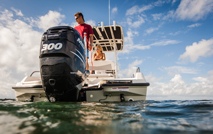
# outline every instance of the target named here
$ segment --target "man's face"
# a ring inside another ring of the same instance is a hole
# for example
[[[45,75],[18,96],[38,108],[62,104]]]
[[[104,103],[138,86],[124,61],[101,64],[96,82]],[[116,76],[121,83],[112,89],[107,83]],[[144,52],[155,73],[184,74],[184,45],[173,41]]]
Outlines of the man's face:
[[[81,16],[75,16],[75,19],[78,24],[80,24],[80,22]]]

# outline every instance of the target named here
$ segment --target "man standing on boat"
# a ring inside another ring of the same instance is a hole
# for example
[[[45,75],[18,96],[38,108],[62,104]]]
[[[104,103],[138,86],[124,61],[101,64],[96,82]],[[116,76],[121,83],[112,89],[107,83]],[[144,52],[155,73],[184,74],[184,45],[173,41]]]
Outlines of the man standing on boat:
[[[92,48],[93,38],[93,31],[91,26],[85,23],[85,21],[82,13],[80,12],[76,12],[78,13],[74,14],[76,22],[79,24],[78,26],[74,27],[79,33],[84,40],[84,32],[86,32],[87,36],[86,34],[87,40],[87,70],[89,70],[88,57],[89,59],[89,50],[93,49]]]

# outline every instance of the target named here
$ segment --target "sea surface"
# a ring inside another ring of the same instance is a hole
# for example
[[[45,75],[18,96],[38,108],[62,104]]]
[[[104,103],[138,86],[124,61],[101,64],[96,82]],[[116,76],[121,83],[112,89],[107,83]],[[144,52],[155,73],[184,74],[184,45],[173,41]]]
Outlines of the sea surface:
[[[17,133],[25,134],[31,133],[39,134],[43,133],[52,134],[58,133],[59,134],[143,134],[183,134],[213,134],[213,100],[171,100],[157,101],[151,100],[135,102],[104,103],[76,102],[59,102],[55,103],[45,102],[21,102],[9,100],[5,101],[0,101],[0,134],[19,134]]]

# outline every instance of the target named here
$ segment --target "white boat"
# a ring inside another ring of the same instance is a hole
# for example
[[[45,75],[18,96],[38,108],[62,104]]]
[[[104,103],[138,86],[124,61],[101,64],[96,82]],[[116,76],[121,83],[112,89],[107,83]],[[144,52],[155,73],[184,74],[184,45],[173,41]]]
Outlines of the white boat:
[[[15,86],[11,87],[15,90],[16,100],[19,101],[30,101],[34,102],[41,101],[48,101],[45,94],[44,89],[42,87],[41,79],[39,71],[35,71],[29,76],[27,76],[23,78],[21,82],[18,82]]]
[[[112,102],[129,101],[133,101],[146,100],[147,86],[148,88],[149,84],[145,79],[143,74],[141,73],[139,67],[137,70],[133,78],[118,78],[117,53],[118,52],[123,50],[123,46],[124,42],[123,33],[122,27],[115,24],[111,26],[103,26],[93,27],[94,37],[93,35],[94,40],[93,42],[94,46],[98,44],[102,46],[104,53],[109,52],[114,53],[115,58],[114,62],[109,60],[103,61],[97,61],[89,62],[89,69],[95,73],[87,75],[86,79],[82,83],[81,88],[77,97],[76,100],[72,99],[67,100],[94,102]],[[46,98],[45,90],[44,86],[41,81],[41,77],[36,77],[30,76],[25,78],[13,88],[15,91],[17,100],[22,101],[28,100],[35,101],[46,101],[47,99],[52,102],[56,101],[60,101],[60,99],[57,99],[57,93],[54,97],[54,93],[55,88],[51,89],[52,93]],[[51,78],[49,82],[51,85]],[[93,53],[95,48],[93,47]],[[78,59],[81,56],[77,56]],[[77,88],[75,89],[79,88],[79,84]],[[64,96],[60,96],[61,98]],[[56,89],[57,90],[61,89]]]

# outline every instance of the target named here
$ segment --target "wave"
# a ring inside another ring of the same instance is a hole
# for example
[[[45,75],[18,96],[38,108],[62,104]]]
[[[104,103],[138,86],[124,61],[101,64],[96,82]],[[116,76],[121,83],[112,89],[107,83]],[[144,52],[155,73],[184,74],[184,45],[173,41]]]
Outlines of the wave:
[[[147,101],[112,103],[79,102],[56,102],[58,103],[41,102],[31,103],[27,102],[5,101],[0,101],[0,125],[2,133],[55,133],[53,132],[62,133],[121,133],[125,134],[134,133],[202,133],[213,133],[213,100],[162,100],[164,101],[147,100]]]

